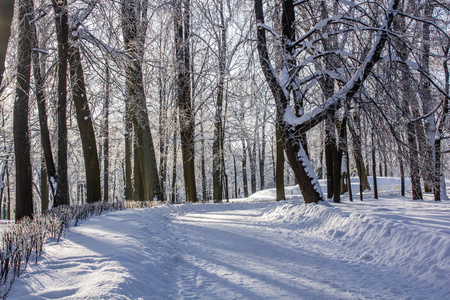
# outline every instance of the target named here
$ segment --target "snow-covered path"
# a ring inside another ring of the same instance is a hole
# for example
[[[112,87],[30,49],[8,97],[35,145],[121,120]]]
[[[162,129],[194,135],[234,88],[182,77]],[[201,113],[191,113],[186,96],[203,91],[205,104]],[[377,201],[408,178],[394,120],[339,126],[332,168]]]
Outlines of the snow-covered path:
[[[442,276],[441,281],[424,280],[399,262],[388,263],[377,257],[378,249],[368,253],[381,240],[373,239],[373,244],[361,237],[354,240],[348,239],[344,228],[337,224],[335,229],[323,231],[314,229],[311,222],[326,225],[326,220],[350,219],[348,215],[340,209],[322,206],[307,207],[298,203],[287,204],[273,203],[235,203],[216,205],[211,204],[172,206],[115,212],[86,221],[79,227],[71,228],[63,242],[47,244],[45,255],[37,265],[33,265],[17,284],[10,299],[126,299],[375,299],[445,299],[450,295],[448,287],[442,285],[448,278],[449,244],[448,239],[433,241],[437,247],[445,247],[443,262],[431,262],[436,269],[432,274]],[[300,222],[292,217],[300,211],[305,222]],[[394,247],[407,260],[398,243]],[[379,221],[370,219],[366,224],[374,226]]]
[[[174,220],[172,228],[183,236],[180,242],[181,248],[190,252],[182,255],[182,262],[177,272],[178,298],[191,299],[368,299],[372,298],[396,299],[416,295],[423,295],[426,285],[419,286],[408,276],[368,264],[363,260],[349,259],[345,252],[338,244],[330,242],[330,238],[307,234],[297,229],[261,221],[259,210],[250,209],[196,214],[190,214]]]

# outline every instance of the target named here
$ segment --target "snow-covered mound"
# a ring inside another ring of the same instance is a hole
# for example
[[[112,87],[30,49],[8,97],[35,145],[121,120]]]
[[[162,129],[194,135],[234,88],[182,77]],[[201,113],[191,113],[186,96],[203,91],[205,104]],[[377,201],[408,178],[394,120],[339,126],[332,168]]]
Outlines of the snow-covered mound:
[[[343,248],[354,258],[406,273],[410,276],[412,281],[419,279],[435,285],[440,288],[450,291],[448,283],[450,282],[450,237],[448,225],[436,230],[426,224],[439,223],[439,215],[446,216],[448,224],[450,221],[448,217],[449,208],[448,204],[443,207],[443,212],[435,211],[436,219],[431,214],[430,218],[421,216],[422,225],[414,225],[414,217],[410,218],[405,214],[399,218],[399,214],[386,215],[393,210],[381,206],[372,210],[368,209],[365,213],[349,211],[340,207],[330,207],[323,205],[308,205],[295,201],[280,205],[274,204],[266,208],[262,217],[265,221],[270,222],[284,223],[284,226],[293,227],[309,235],[317,235],[326,236],[340,243]],[[391,206],[393,201],[401,206],[400,200],[394,199],[389,199]],[[383,217],[378,216],[377,213],[384,213]],[[400,206],[398,213],[403,211]]]

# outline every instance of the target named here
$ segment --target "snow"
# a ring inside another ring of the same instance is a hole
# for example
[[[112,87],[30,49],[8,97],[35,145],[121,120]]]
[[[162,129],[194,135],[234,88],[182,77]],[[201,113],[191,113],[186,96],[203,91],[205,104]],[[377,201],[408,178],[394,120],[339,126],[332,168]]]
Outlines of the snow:
[[[258,192],[247,199],[241,199],[225,204],[200,204],[166,205],[151,208],[112,212],[83,222],[79,227],[71,227],[62,242],[51,241],[47,243],[43,256],[37,264],[30,265],[26,273],[17,280],[10,299],[279,299],[450,299],[450,202],[415,201],[399,196],[399,178],[379,178],[378,183],[381,191],[379,200],[372,199],[370,191],[364,193],[364,201],[349,202],[344,194],[342,203],[326,205],[303,205],[298,187],[286,187],[288,201],[274,202],[275,189]],[[352,183],[354,194],[359,190],[355,179]]]

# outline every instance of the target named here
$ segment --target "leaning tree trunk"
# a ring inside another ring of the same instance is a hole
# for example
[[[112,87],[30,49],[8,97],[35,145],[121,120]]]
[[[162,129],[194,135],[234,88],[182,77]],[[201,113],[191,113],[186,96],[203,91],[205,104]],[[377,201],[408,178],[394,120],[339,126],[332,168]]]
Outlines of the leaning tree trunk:
[[[72,97],[76,112],[76,117],[82,145],[84,159],[86,179],[87,201],[89,203],[100,202],[102,198],[101,191],[100,170],[96,140],[92,120],[92,116],[90,111],[86,93],[84,74],[81,62],[81,56],[78,48],[73,44],[77,42],[76,39],[69,47],[69,54],[70,76],[72,91]]]
[[[28,128],[28,111],[31,69],[32,53],[32,46],[30,37],[32,36],[32,24],[33,0],[22,0],[17,4],[19,5],[18,16],[19,25],[17,59],[18,59],[17,68],[17,75],[16,96],[14,104],[14,116],[13,125],[14,143],[16,166],[16,209],[15,218],[16,222],[25,217],[32,217],[33,211],[32,172],[30,154],[30,144]]]

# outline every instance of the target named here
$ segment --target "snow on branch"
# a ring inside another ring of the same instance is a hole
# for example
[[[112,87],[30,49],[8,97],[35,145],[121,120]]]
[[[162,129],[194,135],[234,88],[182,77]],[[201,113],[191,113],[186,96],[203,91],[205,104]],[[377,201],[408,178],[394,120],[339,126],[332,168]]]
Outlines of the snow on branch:
[[[341,108],[344,103],[355,95],[371,72],[375,64],[381,59],[381,55],[388,37],[389,28],[397,12],[396,8],[398,7],[400,0],[393,0],[390,4],[386,14],[386,18],[379,30],[376,41],[374,45],[359,69],[356,72],[351,79],[341,89],[328,99],[322,107],[317,107],[310,112],[300,117],[295,117],[288,106],[286,109],[284,116],[284,121],[291,125],[299,127],[300,131],[305,132],[320,123],[326,116],[330,112]]]

